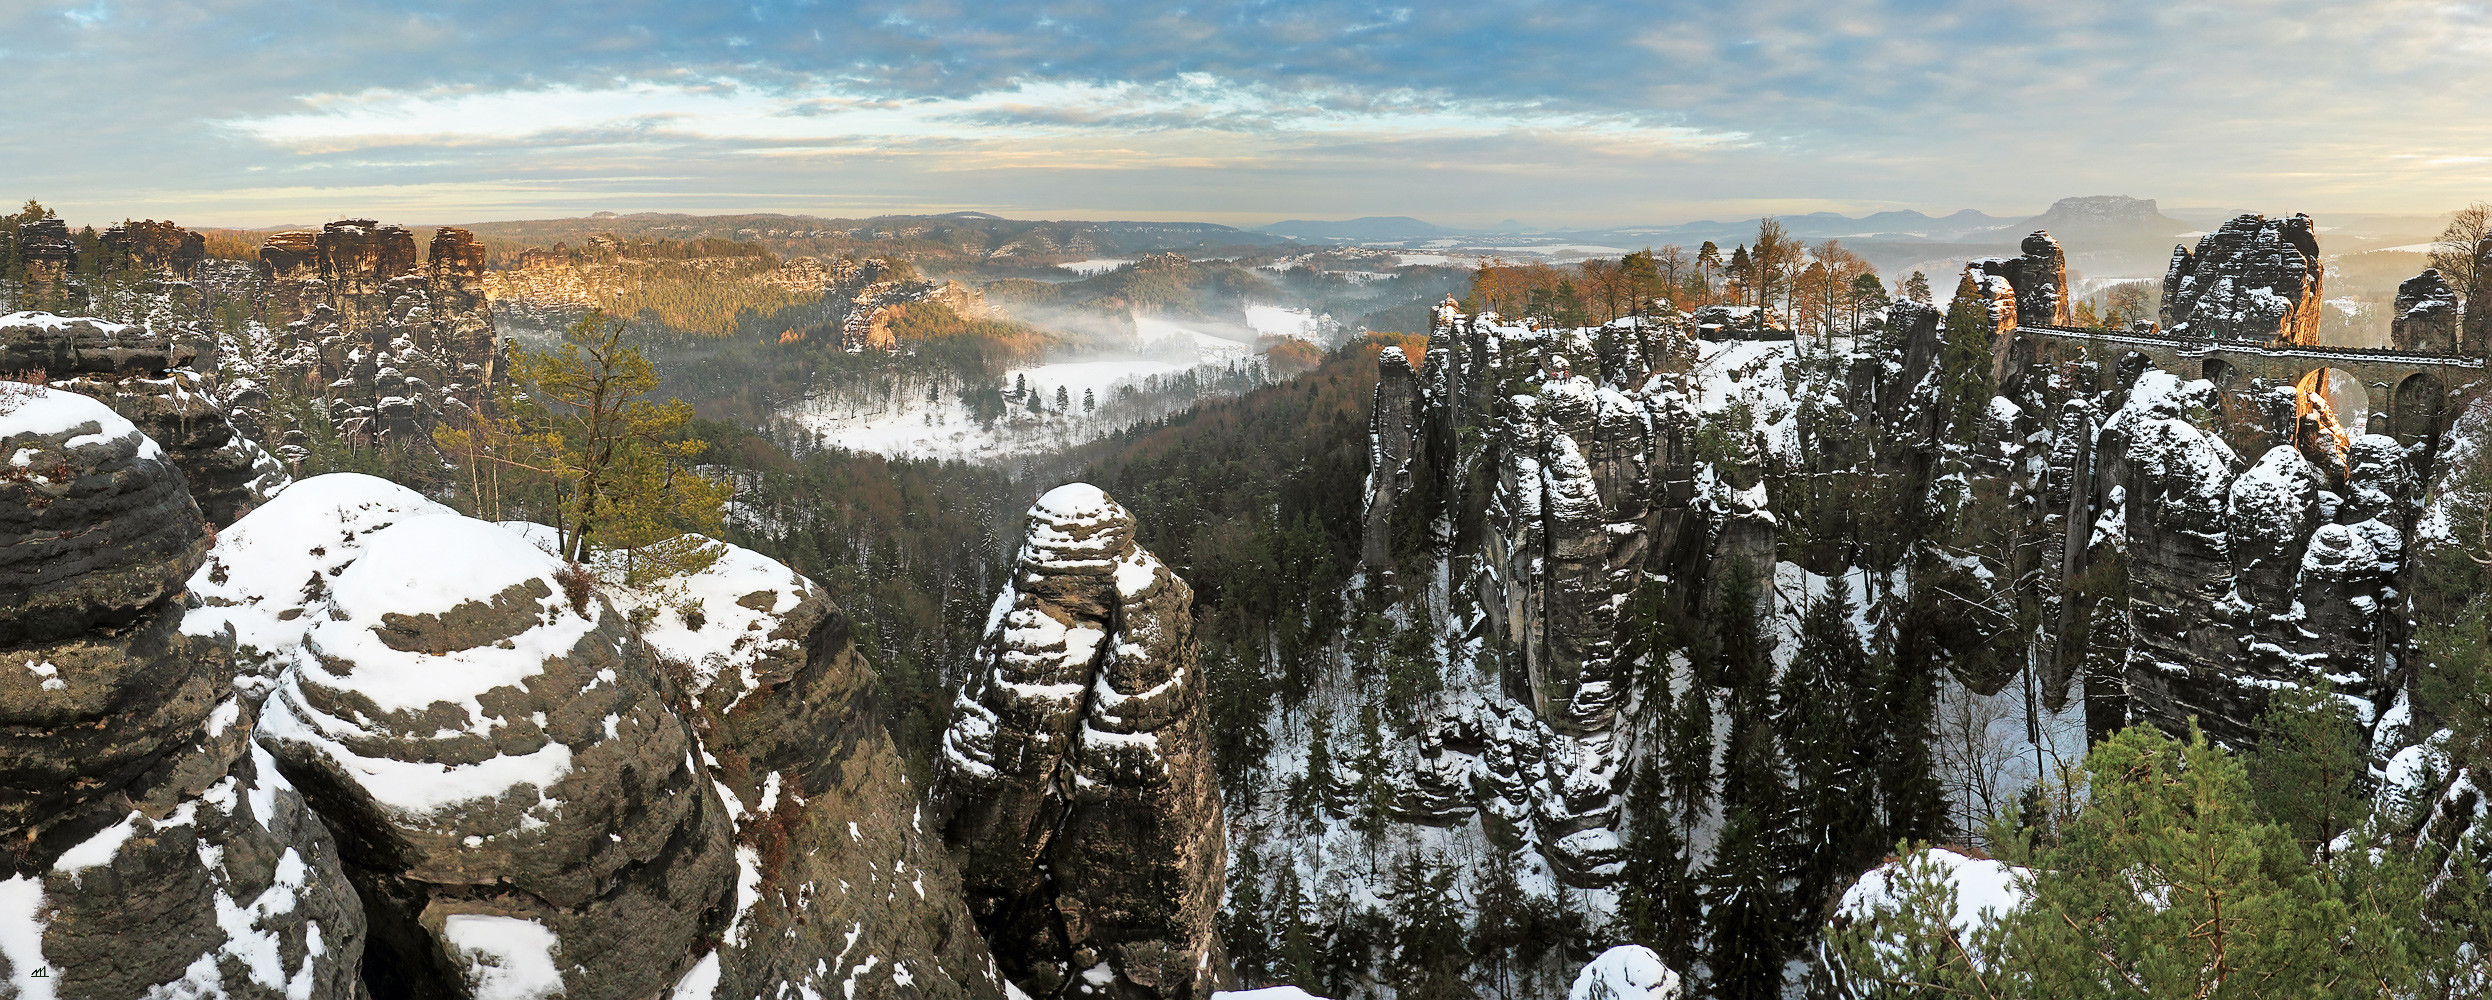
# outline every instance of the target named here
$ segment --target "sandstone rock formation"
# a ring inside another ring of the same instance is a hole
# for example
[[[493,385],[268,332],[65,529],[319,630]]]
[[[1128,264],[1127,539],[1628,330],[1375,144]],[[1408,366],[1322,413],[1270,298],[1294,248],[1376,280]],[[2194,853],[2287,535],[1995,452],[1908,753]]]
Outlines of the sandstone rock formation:
[[[2394,301],[2390,346],[2400,350],[2449,353],[2459,349],[2461,314],[2457,293],[2436,269],[2428,269],[2401,283]]]
[[[233,687],[232,635],[185,611],[184,581],[209,548],[206,527],[164,450],[101,402],[63,391],[0,382],[0,453],[15,456],[0,474],[0,662],[0,779],[0,836],[13,847],[0,861],[0,976],[15,997],[132,1000],[162,996],[356,997],[365,923],[328,831],[249,740],[258,706]]]
[[[575,997],[641,997],[667,990],[694,964],[697,943],[725,927],[737,887],[726,811],[698,763],[694,736],[667,699],[655,665],[624,619],[587,582],[510,530],[450,514],[402,489],[367,477],[327,476],[297,484],[223,533],[207,567],[193,580],[215,617],[230,622],[246,654],[277,661],[258,739],[342,837],[341,854],[372,921],[363,977],[377,997],[535,995],[557,990]]]
[[[1381,572],[1390,567],[1393,553],[1393,512],[1396,498],[1411,488],[1410,464],[1416,455],[1416,413],[1419,403],[1416,375],[1404,350],[1391,346],[1378,353],[1379,377],[1371,406],[1370,465],[1365,501],[1366,521],[1362,532],[1361,562]]]
[[[1196,661],[1188,586],[1135,542],[1133,517],[1095,487],[1077,483],[1051,491],[1032,507],[1011,584],[998,595],[976,669],[956,700],[937,789],[937,821],[960,864],[970,907],[1007,977],[1032,997],[1103,996],[1140,1000],[1206,997],[1230,975],[1215,923],[1226,857],[1225,828],[1208,747],[1204,673]]]
[[[111,265],[133,267],[142,273],[168,280],[188,281],[206,256],[204,236],[168,221],[147,220],[113,225],[100,234],[101,245],[111,253]]]
[[[256,359],[233,359],[243,368],[240,382],[260,387],[275,379],[309,380],[327,398],[329,417],[349,440],[430,447],[431,429],[441,418],[475,406],[490,390],[500,370],[499,345],[485,293],[482,250],[466,230],[444,227],[429,242],[430,255],[419,272],[415,240],[408,230],[367,220],[342,220],[317,231],[273,234],[260,248],[264,310],[283,328],[272,351],[274,371],[259,370]],[[238,383],[234,402],[238,409],[255,405]]]
[[[823,996],[1001,999],[1004,985],[962,900],[959,877],[882,722],[877,674],[858,652],[848,618],[826,602],[816,585],[783,565],[746,549],[712,542],[715,561],[696,572],[633,589],[608,587],[623,612],[644,622],[640,631],[664,670],[677,680],[709,772],[732,816],[740,880],[734,913],[716,948],[687,974],[677,994],[733,1000],[773,997],[790,988]]]
[[[2020,247],[2023,256],[2012,258],[1989,258],[1973,261],[1967,266],[1972,270],[2006,280],[2014,298],[2016,320],[2020,325],[2067,326],[2074,322],[2074,295],[2069,292],[2065,254],[2060,243],[2046,231],[2038,231],[2026,236]]]
[[[215,388],[192,365],[197,347],[177,334],[91,319],[58,317],[42,313],[18,313],[0,317],[0,371],[42,371],[59,387],[103,400],[166,449],[208,522],[223,527],[291,481],[272,456],[238,431],[219,404]]]
[[[2200,240],[2195,251],[2176,246],[2165,280],[2160,315],[2161,326],[2174,333],[2201,338],[2306,344],[2318,344],[2323,270],[2313,224],[2306,214],[2273,220],[2245,213]]]

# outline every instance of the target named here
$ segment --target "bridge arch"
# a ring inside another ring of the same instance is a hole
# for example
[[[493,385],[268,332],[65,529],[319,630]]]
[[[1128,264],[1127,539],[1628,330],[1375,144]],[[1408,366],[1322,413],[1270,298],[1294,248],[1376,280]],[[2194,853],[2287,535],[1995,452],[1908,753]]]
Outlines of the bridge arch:
[[[2306,415],[2317,412],[2335,428],[2345,441],[2369,432],[2369,414],[2372,408],[2371,394],[2360,378],[2340,368],[2320,367],[2306,372],[2296,381],[2295,425],[2300,426]]]
[[[2200,377],[2210,382],[2219,390],[2230,390],[2240,378],[2239,369],[2231,363],[2221,358],[2208,357],[2202,361]]]
[[[2410,446],[2420,442],[2429,442],[2435,450],[2443,428],[2447,403],[2447,389],[2438,376],[2430,372],[2415,372],[2398,381],[2391,395],[2389,403],[2390,418],[2388,432],[2402,444]]]

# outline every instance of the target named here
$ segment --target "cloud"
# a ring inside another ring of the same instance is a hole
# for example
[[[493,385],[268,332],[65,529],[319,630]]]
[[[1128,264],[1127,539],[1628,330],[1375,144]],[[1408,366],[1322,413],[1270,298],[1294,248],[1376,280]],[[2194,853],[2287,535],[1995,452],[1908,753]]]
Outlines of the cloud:
[[[977,207],[1031,214],[1238,218],[1411,214],[1456,224],[1515,217],[1542,224],[1663,221],[1770,206],[2030,212],[2063,195],[2124,191],[2177,204],[2281,210],[2433,211],[2492,193],[2492,126],[2477,96],[2492,90],[2492,20],[2478,7],[2430,2],[1863,2],[1401,4],[1224,0],[1171,4],[1099,0],[678,3],[279,4],[271,0],[115,0],[0,10],[0,97],[14,113],[0,178],[100,218],[182,209],[219,222],[293,222],[361,199],[436,206],[436,219],[601,208]]]

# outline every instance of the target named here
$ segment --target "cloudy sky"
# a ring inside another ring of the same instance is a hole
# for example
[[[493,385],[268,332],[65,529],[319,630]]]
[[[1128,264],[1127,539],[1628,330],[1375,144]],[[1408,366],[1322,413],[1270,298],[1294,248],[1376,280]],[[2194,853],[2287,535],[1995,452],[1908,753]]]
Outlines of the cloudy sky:
[[[2406,2],[2041,3],[1565,2],[899,2],[560,0],[406,3],[239,0],[102,0],[76,5],[0,3],[0,198],[38,197],[79,221],[161,216],[204,226],[304,223],[356,213],[413,222],[545,217],[599,211],[778,211],[844,215],[973,209],[1024,217],[1187,219],[1254,224],[1284,219],[1406,214],[1446,224],[1613,225],[1826,210],[2033,213],[2066,194],[2130,194],[2184,209],[2431,213],[2492,195],[2492,12],[2477,4]]]

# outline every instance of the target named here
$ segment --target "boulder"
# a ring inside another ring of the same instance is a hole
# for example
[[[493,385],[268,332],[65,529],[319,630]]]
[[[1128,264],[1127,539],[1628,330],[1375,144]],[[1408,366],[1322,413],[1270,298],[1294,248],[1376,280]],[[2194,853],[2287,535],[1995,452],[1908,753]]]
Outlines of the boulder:
[[[211,618],[190,618],[183,582],[208,550],[208,531],[162,448],[100,402],[64,390],[0,382],[0,501],[0,577],[9,589],[0,605],[0,671],[0,839],[14,846],[0,860],[0,974],[15,997],[132,1000],[170,995],[275,998],[355,997],[366,924],[327,829],[249,741],[258,705],[233,687],[232,635]]]
[[[224,572],[211,612],[232,623],[239,643],[285,662],[266,703],[259,740],[341,837],[341,853],[372,921],[364,978],[376,996],[484,996],[557,987],[571,997],[647,997],[671,986],[693,964],[698,944],[721,930],[733,905],[735,863],[725,809],[698,763],[693,735],[668,700],[647,649],[587,579],[508,529],[446,513],[427,512],[395,490],[309,480],[239,522],[221,539],[206,575]],[[338,512],[303,522],[297,492]]]

